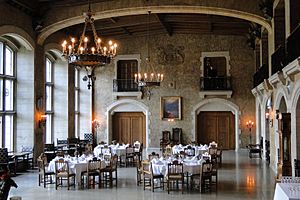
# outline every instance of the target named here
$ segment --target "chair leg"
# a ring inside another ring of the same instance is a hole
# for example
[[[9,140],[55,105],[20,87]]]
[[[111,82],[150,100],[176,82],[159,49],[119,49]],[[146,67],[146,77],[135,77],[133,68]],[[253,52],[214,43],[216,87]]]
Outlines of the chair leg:
[[[46,187],[46,183],[47,177],[48,176],[44,175],[43,178],[44,189]]]
[[[69,191],[69,181],[70,181],[68,176],[67,179],[67,186]]]

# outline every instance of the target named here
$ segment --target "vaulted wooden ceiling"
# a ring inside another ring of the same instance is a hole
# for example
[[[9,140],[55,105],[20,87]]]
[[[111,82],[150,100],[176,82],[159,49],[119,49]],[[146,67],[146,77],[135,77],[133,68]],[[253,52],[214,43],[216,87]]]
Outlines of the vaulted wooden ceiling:
[[[206,34],[229,35],[247,35],[249,32],[250,23],[251,22],[235,18],[214,15],[198,14],[188,14],[168,13],[150,14],[149,19],[149,24],[148,24],[148,16],[146,12],[144,15],[135,15],[103,19],[95,21],[95,26],[99,35],[106,37],[120,38],[129,37],[143,36],[147,34],[148,26],[149,25],[149,28],[150,35],[159,34],[166,34],[170,36],[174,34]],[[37,16],[36,12],[50,8],[65,6],[83,5],[87,4],[88,0],[34,0],[30,1],[24,0],[6,0],[7,2],[25,12],[32,13],[33,18]],[[71,35],[73,32],[80,32],[83,28],[83,23],[62,30]],[[91,0],[91,3],[103,1],[112,1],[110,0]],[[37,19],[42,22],[43,18]]]

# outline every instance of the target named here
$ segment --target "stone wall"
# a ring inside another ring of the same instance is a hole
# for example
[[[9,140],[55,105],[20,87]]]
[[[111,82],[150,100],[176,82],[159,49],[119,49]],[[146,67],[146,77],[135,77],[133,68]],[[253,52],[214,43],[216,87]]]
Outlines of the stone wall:
[[[149,147],[158,147],[162,130],[170,130],[175,127],[180,127],[183,129],[184,139],[186,140],[194,138],[192,123],[192,108],[203,100],[199,94],[200,89],[199,85],[200,77],[200,60],[201,52],[222,51],[229,51],[231,69],[230,73],[232,77],[233,89],[233,95],[229,100],[238,106],[240,110],[241,147],[245,147],[248,143],[249,131],[244,125],[250,118],[253,122],[255,118],[255,102],[251,93],[252,85],[252,75],[254,72],[254,52],[247,47],[245,37],[229,36],[199,35],[175,35],[171,37],[160,35],[150,37],[150,53],[151,61],[156,70],[165,73],[165,78],[160,87],[151,90],[152,95],[149,100],[146,98],[140,100],[136,99],[146,105],[151,113],[150,120]],[[96,69],[96,73],[97,79],[95,83],[95,117],[101,119],[107,119],[106,112],[107,107],[117,100],[113,99],[112,84],[115,74],[115,68],[113,63],[105,67]],[[160,118],[160,97],[164,96],[178,96],[182,97],[182,120],[172,122],[162,121]],[[141,66],[144,66],[147,49],[145,38],[136,38],[119,41],[120,46],[118,54],[141,54]],[[183,63],[179,62],[165,65],[159,64],[159,49],[171,47],[167,45],[172,45],[176,48],[183,49],[184,59]],[[103,127],[99,134],[104,134],[108,127]],[[175,82],[175,87],[170,89],[169,85],[170,82]],[[253,136],[256,134],[252,132]]]

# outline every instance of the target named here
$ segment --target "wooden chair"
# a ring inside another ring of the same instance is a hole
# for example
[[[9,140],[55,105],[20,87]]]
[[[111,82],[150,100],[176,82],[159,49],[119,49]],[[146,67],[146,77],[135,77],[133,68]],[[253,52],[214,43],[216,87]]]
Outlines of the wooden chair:
[[[152,163],[148,160],[143,160],[142,163],[143,177],[143,181],[144,191],[147,186],[149,186],[150,187],[152,192],[154,192],[154,189],[159,188],[163,188],[164,190],[164,175],[160,174],[154,174],[153,172]],[[155,186],[155,180],[159,180],[159,185],[157,186]]]
[[[79,138],[67,138],[67,141],[68,145],[67,143],[68,152],[70,155],[74,155],[74,152],[80,150],[78,149],[79,147],[79,142],[80,142]]]
[[[136,174],[137,178],[136,176],[137,180],[137,186],[139,186],[142,182],[143,173],[142,162],[141,160],[138,160],[136,166]]]
[[[141,162],[143,154],[143,143],[138,143],[140,142],[134,144],[136,158],[137,158],[139,162]]]
[[[66,160],[65,162],[64,159],[60,159],[56,161],[55,162],[55,171],[56,183],[55,181],[56,187],[55,185],[56,191],[59,185],[63,186],[63,180],[67,180],[67,184],[68,190],[71,185],[70,182],[70,178],[72,179],[73,177],[73,185],[75,189],[75,173],[73,173],[70,171],[69,164]]]
[[[96,182],[96,177],[98,177],[98,186],[100,189],[101,181],[101,173],[100,175],[101,167],[101,161],[99,160],[90,160],[87,165],[87,170],[81,174],[81,182],[82,188],[84,185],[84,179],[86,179],[86,183],[88,190],[90,187],[90,185],[92,185],[94,189]]]
[[[212,162],[212,168],[211,172],[212,180],[212,185],[215,185],[216,187],[216,191],[218,187],[218,162],[216,161],[217,162]],[[214,179],[212,178],[215,177]]]
[[[201,185],[200,189],[202,193],[204,191],[207,190],[211,191],[212,179],[212,163],[206,162],[208,163],[203,163],[202,166],[201,184]]]
[[[118,157],[117,155],[113,155],[111,158],[110,163],[107,164],[109,165],[99,171],[102,173],[102,181],[104,186],[108,186],[112,188],[113,186],[113,181],[115,181],[117,187],[117,182],[118,176],[117,169]],[[113,177],[113,173],[115,174]]]
[[[11,173],[13,170],[15,177],[16,175],[17,167],[17,163],[14,157],[9,157],[7,148],[0,148],[0,165],[2,166],[6,166],[10,171]]]
[[[134,147],[130,145],[127,148],[126,146],[125,161],[125,167],[130,166],[128,165],[133,166],[134,166],[135,162],[135,154]]]
[[[170,144],[166,146],[164,153],[163,153],[165,157],[171,156],[172,154],[172,148]]]
[[[294,159],[294,163],[295,177],[300,177],[300,160]]]
[[[44,144],[44,152],[47,157],[47,162],[49,162],[53,159],[55,158],[56,154],[57,153],[55,148],[54,143],[48,143]]]
[[[173,145],[177,145],[182,143],[182,129],[180,128],[173,128],[172,131],[172,143]]]
[[[208,150],[208,152],[211,157],[211,162],[216,162],[217,164],[217,153],[218,149],[215,147],[210,147]]]
[[[178,160],[176,160],[171,163],[168,164],[167,181],[168,195],[170,191],[170,183],[175,181],[176,183],[177,189],[179,189],[178,184],[178,182],[181,182],[181,191],[183,194],[184,180],[183,165],[181,162],[180,164]]]
[[[162,131],[162,138],[160,140],[160,150],[162,150],[164,152],[166,146],[171,143],[170,136],[170,131]]]
[[[52,178],[55,174],[56,173],[52,171],[48,171],[48,166],[46,157],[41,156],[37,159],[38,173],[38,179],[39,187],[43,182],[44,188],[45,188],[47,184],[52,184],[54,183],[52,179]]]

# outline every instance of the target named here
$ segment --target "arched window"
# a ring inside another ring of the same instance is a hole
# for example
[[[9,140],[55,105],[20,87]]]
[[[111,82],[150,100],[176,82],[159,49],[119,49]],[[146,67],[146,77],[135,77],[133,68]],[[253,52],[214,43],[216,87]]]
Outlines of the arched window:
[[[14,147],[14,118],[16,113],[15,108],[15,86],[16,78],[15,74],[16,54],[14,50],[5,42],[0,42],[0,132],[1,146],[8,148],[8,151],[13,151]]]
[[[46,69],[45,71],[46,73],[45,78],[46,76],[45,83],[45,89],[46,95],[45,93],[46,99],[46,117],[47,115],[46,122],[46,138],[45,136],[46,141],[44,142],[48,143],[52,143],[53,141],[52,125],[53,117],[53,75],[53,63],[47,56],[45,65]]]

